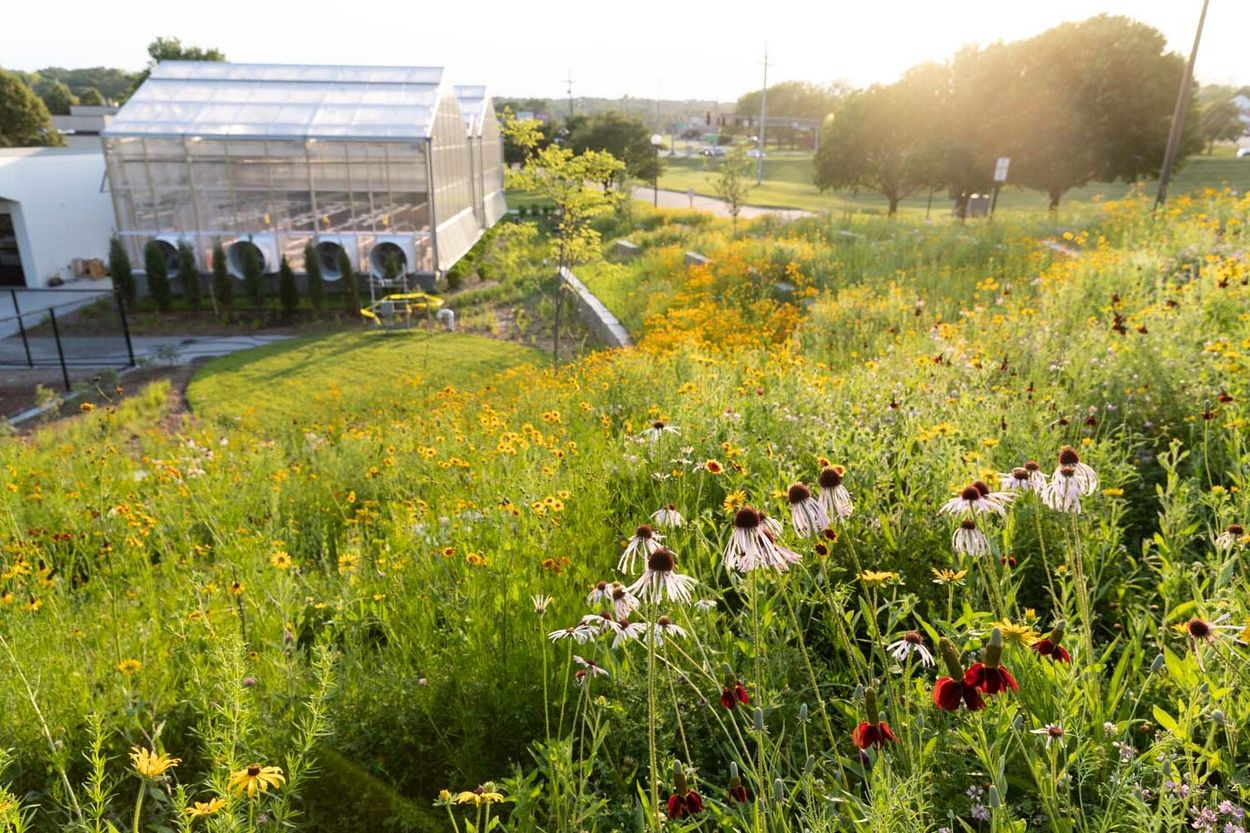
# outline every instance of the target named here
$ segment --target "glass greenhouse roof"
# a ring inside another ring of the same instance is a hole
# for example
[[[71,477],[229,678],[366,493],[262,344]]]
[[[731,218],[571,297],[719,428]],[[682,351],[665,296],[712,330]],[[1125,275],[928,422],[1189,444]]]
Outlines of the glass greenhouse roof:
[[[101,133],[105,136],[189,136],[273,139],[340,138],[377,139],[427,139],[440,95],[443,69],[434,67],[336,66],[250,64],[173,61],[158,64],[147,79]]]
[[[465,124],[466,130],[471,133],[481,133],[481,120],[487,97],[485,86],[477,85],[458,85],[454,88]]]

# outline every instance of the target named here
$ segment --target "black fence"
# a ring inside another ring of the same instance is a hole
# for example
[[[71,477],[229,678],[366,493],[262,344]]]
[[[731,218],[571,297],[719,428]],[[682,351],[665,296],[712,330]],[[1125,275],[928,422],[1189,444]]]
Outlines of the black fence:
[[[71,369],[118,369],[135,366],[136,362],[125,309],[120,297],[110,289],[58,289],[13,289],[0,292],[0,368],[59,368],[66,390],[71,389]]]

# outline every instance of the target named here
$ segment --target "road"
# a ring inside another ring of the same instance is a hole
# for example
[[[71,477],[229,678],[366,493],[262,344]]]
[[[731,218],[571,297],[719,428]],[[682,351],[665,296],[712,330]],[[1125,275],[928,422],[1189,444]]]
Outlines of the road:
[[[716,198],[695,194],[692,202],[687,192],[659,189],[658,200],[660,206],[666,208],[692,208],[708,211],[718,216],[731,217],[727,203]],[[740,209],[739,218],[751,219],[763,216],[777,216],[788,220],[814,216],[813,212],[800,209],[745,205]],[[634,199],[649,203],[653,202],[653,188],[637,186],[632,189],[632,195]]]
[[[136,362],[148,361],[172,364],[188,364],[196,360],[225,355],[290,338],[283,335],[247,335],[243,336],[164,337],[136,336],[132,340]],[[115,336],[64,336],[61,341],[67,365],[76,368],[118,368],[126,365],[129,359],[124,338],[119,334]],[[33,336],[28,339],[31,357],[37,366],[56,367],[59,361],[55,339],[48,336]],[[19,368],[26,364],[26,353],[20,336],[0,339],[0,365]]]

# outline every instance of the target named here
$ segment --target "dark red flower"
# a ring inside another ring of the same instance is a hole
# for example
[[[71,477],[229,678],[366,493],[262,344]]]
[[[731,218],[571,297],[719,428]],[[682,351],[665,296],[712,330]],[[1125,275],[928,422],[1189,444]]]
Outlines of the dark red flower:
[[[732,711],[736,709],[739,704],[746,705],[750,703],[749,693],[743,684],[739,681],[735,681],[730,685],[726,685],[722,692],[720,699],[720,704],[726,709]]]
[[[668,817],[675,820],[702,812],[704,808],[702,800],[695,790],[689,789],[683,794],[675,792],[669,798],[667,804]]]
[[[750,799],[746,786],[740,782],[735,786],[730,786],[728,792],[728,797],[732,803],[746,804]]]
[[[1061,646],[1056,644],[1049,638],[1043,638],[1033,643],[1032,648],[1041,656],[1046,656],[1056,661],[1061,661],[1065,663],[1070,663],[1070,656],[1066,649]]]
[[[1018,690],[1018,685],[1008,670],[1000,666],[991,667],[983,663],[976,663],[968,669],[964,679],[964,683],[989,695],[995,695],[1007,689]]]
[[[933,692],[933,702],[939,707],[948,711],[957,711],[961,702],[965,704],[969,710],[974,711],[985,708],[985,702],[976,688],[965,684],[962,679],[954,679],[950,677],[941,677],[936,681]]]
[[[863,750],[875,745],[878,749],[883,747],[886,741],[895,742],[897,739],[886,721],[872,722],[861,722],[852,732],[852,740],[856,747]]]

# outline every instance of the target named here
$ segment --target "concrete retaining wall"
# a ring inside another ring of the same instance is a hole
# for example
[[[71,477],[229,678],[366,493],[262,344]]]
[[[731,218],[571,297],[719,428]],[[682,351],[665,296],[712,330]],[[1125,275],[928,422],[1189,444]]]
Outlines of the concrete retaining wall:
[[[568,268],[562,270],[561,276],[565,284],[573,291],[575,298],[575,305],[581,320],[592,332],[599,341],[609,347],[624,347],[633,344],[629,334],[616,318],[602,303]]]

